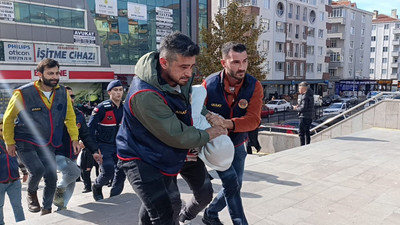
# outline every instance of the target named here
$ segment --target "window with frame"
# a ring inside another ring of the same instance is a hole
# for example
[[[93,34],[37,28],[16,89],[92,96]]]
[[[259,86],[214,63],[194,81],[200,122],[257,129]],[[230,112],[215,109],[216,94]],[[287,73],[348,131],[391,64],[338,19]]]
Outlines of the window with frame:
[[[354,33],[355,29],[356,28],[352,27],[350,29],[350,34],[354,35],[355,31]]]
[[[370,63],[374,63],[375,61],[375,59],[374,58],[370,58]]]
[[[262,43],[263,49],[263,51],[269,51],[269,45],[270,41],[268,40],[264,40],[262,41],[263,45]]]
[[[53,26],[69,28],[81,29],[85,29],[86,20],[85,11],[73,9],[59,8],[47,6],[18,2],[14,2],[14,17],[15,22],[32,24]]]
[[[337,40],[336,39],[332,39],[330,40],[329,41],[329,48],[336,48],[337,46]]]
[[[321,56],[323,55],[323,47],[319,46],[318,47],[318,55]]]
[[[309,27],[308,28],[307,36],[310,37],[315,37],[315,28]]]
[[[376,30],[376,25],[372,25],[372,30]]]
[[[294,76],[298,76],[298,69],[297,64],[295,61],[293,64],[293,74]]]
[[[291,63],[289,62],[287,62],[286,65],[287,65],[286,72],[287,75],[290,76],[292,75],[291,67]]]
[[[227,0],[220,0],[220,8],[226,8],[227,6]]]
[[[283,15],[284,11],[284,6],[282,2],[278,2],[276,10],[276,14],[280,17]]]
[[[341,62],[341,57],[339,52],[331,52],[330,55],[330,61],[333,62]]]
[[[300,76],[303,76],[304,74],[304,63],[300,63]]]
[[[279,61],[275,62],[275,71],[283,71],[284,69],[284,64],[286,63],[282,62],[277,62]]]
[[[277,21],[276,24],[276,32],[278,32],[283,33],[284,31],[285,26],[283,22]]]
[[[364,37],[365,33],[365,29],[361,29],[361,35],[363,35]]]
[[[388,47],[383,47],[383,52],[388,52]]]
[[[288,18],[292,18],[293,16],[293,4],[289,4]]]
[[[350,48],[354,48],[354,41],[350,41],[349,44]]]
[[[354,20],[355,20],[355,12],[351,12],[351,19]]]
[[[314,46],[307,46],[307,54],[312,55],[314,55]]]
[[[371,41],[376,41],[376,36],[371,36]]]
[[[387,63],[388,59],[387,61],[387,58],[382,58],[382,63]]]
[[[306,71],[309,72],[314,72],[314,64],[312,63],[307,63],[306,66]]]
[[[296,20],[299,20],[300,18],[300,6],[296,6]]]
[[[317,64],[317,72],[322,72],[322,64]]]
[[[370,52],[375,52],[375,47],[371,47]]]
[[[310,12],[309,20],[312,25],[315,21],[316,17],[316,16],[315,12],[316,11],[312,10]]]
[[[389,40],[389,36],[388,35],[384,35],[384,41],[388,41]]]
[[[319,29],[318,32],[318,36],[319,38],[323,38],[324,29],[323,31],[323,29]]]
[[[279,53],[283,53],[284,51],[284,43],[282,42],[276,42],[276,52]]]
[[[362,23],[365,23],[365,15],[362,15]]]
[[[385,30],[389,29],[389,24],[384,24],[384,28]]]
[[[261,19],[261,23],[263,26],[265,31],[269,31],[270,29],[270,20],[265,18],[263,18]]]
[[[382,74],[385,75],[387,74],[387,69],[382,69]]]
[[[308,11],[306,7],[303,9],[303,21],[307,21],[307,17]]]
[[[323,22],[324,20],[325,12],[320,12],[320,22]]]
[[[374,69],[369,69],[369,74],[374,74]]]
[[[270,9],[270,0],[264,0],[264,8],[266,9]]]

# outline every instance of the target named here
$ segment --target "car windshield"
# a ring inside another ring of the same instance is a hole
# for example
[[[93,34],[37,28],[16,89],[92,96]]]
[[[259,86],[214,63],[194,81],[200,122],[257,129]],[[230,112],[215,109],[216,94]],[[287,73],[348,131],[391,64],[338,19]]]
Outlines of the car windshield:
[[[329,107],[330,108],[336,108],[334,109],[338,108],[341,108],[342,106],[342,104],[334,104]]]
[[[277,104],[279,102],[277,101],[271,101],[266,104]]]

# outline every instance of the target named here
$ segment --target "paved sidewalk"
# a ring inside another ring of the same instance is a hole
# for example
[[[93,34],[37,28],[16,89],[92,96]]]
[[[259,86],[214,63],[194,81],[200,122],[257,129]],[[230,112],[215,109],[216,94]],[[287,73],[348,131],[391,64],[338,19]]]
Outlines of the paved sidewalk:
[[[255,155],[248,156],[242,191],[242,197],[249,224],[260,225],[359,225],[375,225],[379,224],[392,225],[400,225],[400,130],[374,128],[345,136],[265,156]],[[75,196],[73,196],[69,210],[54,213],[41,217],[26,210],[25,190],[22,200],[27,220],[20,224],[56,224],[60,225],[69,224],[137,224],[137,217],[139,202],[131,187],[127,184],[122,195],[96,202],[92,200],[91,194],[81,194],[82,183],[78,183]],[[190,191],[181,178],[179,181],[183,199],[188,201]],[[6,223],[13,223],[12,211],[7,201],[5,207]],[[226,224],[231,224],[226,208],[220,215],[221,220]],[[217,177],[213,182],[215,193],[221,188],[220,181]],[[201,213],[192,223],[201,224]],[[109,192],[109,187],[104,190],[105,197]],[[212,176],[216,176],[215,171],[211,171]],[[22,189],[27,189],[25,184]]]

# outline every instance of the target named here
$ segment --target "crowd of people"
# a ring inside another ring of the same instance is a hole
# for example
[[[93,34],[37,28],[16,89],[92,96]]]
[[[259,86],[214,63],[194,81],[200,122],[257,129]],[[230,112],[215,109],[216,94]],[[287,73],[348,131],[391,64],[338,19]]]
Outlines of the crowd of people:
[[[121,194],[126,177],[142,203],[139,213],[139,224],[188,224],[204,209],[202,220],[207,225],[222,224],[217,214],[227,206],[233,224],[248,225],[243,206],[240,191],[242,185],[247,148],[248,132],[258,129],[263,101],[263,89],[261,83],[247,73],[248,61],[246,46],[240,43],[228,42],[221,46],[221,62],[223,69],[207,77],[200,88],[205,94],[204,98],[192,105],[192,99],[197,96],[192,95],[192,72],[200,47],[184,34],[177,32],[165,37],[158,52],[151,52],[141,57],[136,65],[136,74],[123,101],[124,90],[120,81],[114,80],[106,87],[110,99],[100,103],[93,110],[87,125],[81,111],[73,107],[74,95],[72,89],[59,84],[59,63],[52,59],[44,59],[38,64],[37,73],[40,79],[15,89],[3,118],[3,137],[0,141],[0,224],[3,224],[3,205],[5,192],[9,193],[17,222],[25,219],[21,203],[21,185],[18,168],[23,169],[23,180],[27,180],[27,207],[30,212],[41,212],[41,216],[51,213],[53,204],[60,210],[66,209],[69,201],[73,195],[76,181],[81,175],[84,183],[84,192],[92,192],[94,200],[98,201],[104,198],[101,188],[111,182],[110,197]],[[178,173],[187,182],[194,195],[190,201],[182,205],[177,180]],[[213,200],[213,191],[206,165],[215,168],[223,186]],[[37,196],[38,185],[42,177],[44,181],[43,199],[40,204]],[[99,174],[91,185],[90,172],[96,164],[100,167]],[[63,175],[57,180],[57,170]],[[79,163],[75,160],[80,152]]]

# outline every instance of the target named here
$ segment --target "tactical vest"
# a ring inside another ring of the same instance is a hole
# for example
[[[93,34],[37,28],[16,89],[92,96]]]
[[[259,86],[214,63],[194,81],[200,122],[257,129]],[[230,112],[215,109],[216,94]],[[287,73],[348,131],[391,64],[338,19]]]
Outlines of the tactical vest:
[[[212,74],[206,78],[207,100],[206,108],[210,111],[217,113],[227,119],[235,118],[244,116],[246,114],[248,105],[253,94],[255,89],[256,79],[248,74],[245,75],[244,81],[241,87],[233,105],[231,106],[227,101],[225,96],[224,85],[223,71]],[[248,136],[247,132],[229,132],[229,136],[235,146],[237,146],[243,143],[247,140]]]
[[[19,179],[18,164],[17,158],[9,156],[7,152],[6,151],[6,147],[3,141],[1,139],[0,142],[0,183],[6,183],[10,181],[11,180],[15,180]]]
[[[66,117],[67,105],[67,95],[66,90],[62,85],[61,87],[53,90],[53,101],[50,110],[47,108],[41,97],[40,92],[41,92],[32,82],[19,88],[23,101],[23,108],[19,113],[15,122],[15,128],[14,132],[16,141],[22,141],[41,146],[51,145],[54,147],[59,147],[62,143],[62,139],[64,123]]]
[[[188,151],[187,149],[177,149],[167,145],[162,142],[147,130],[134,115],[130,107],[131,99],[138,93],[148,91],[158,94],[182,122],[189,126],[192,125],[191,110],[191,106],[189,102],[184,100],[180,95],[170,94],[159,90],[136,77],[134,77],[124,105],[124,115],[122,124],[117,136],[117,148],[118,158],[122,160],[142,160],[147,163],[152,165],[157,168],[165,175],[176,175],[182,167]]]

